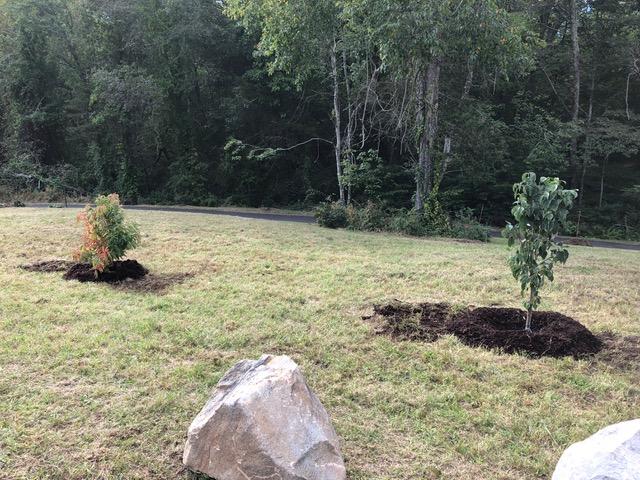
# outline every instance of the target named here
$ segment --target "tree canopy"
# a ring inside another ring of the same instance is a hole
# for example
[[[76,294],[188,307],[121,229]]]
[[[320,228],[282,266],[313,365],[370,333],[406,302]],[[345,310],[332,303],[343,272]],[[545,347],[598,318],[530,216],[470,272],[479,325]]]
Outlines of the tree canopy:
[[[125,202],[137,202],[311,207],[330,196],[345,203],[423,210],[436,200],[449,214],[470,207],[482,221],[502,225],[511,205],[511,186],[527,171],[562,179],[580,194],[566,229],[570,233],[626,238],[640,237],[637,193],[640,183],[640,3],[615,0],[259,0],[0,0],[0,194],[6,198],[27,191],[91,196],[116,190]]]

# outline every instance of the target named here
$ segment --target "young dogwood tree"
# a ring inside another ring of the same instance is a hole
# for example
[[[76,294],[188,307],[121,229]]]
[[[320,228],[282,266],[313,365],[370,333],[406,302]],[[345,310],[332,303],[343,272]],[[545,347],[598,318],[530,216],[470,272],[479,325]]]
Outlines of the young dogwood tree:
[[[569,255],[568,251],[555,237],[563,226],[578,194],[576,190],[564,189],[564,182],[557,178],[541,177],[538,181],[535,173],[524,173],[521,182],[513,185],[515,201],[512,212],[516,224],[508,223],[504,233],[511,247],[517,244],[517,249],[510,258],[509,263],[514,277],[520,282],[523,296],[528,290],[528,299],[524,302],[527,312],[525,330],[531,331],[532,312],[540,305],[540,291],[546,280],[554,281],[553,267],[556,262],[565,263]]]

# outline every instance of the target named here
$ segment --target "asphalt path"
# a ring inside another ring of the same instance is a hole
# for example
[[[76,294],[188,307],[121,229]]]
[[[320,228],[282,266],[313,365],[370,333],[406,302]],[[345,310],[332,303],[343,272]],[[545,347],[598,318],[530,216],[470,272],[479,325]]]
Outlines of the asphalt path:
[[[143,205],[124,205],[125,210],[171,212],[229,216],[254,219],[277,221],[282,221],[313,224],[315,221],[314,216],[298,214],[284,214],[264,212],[221,210],[207,208],[203,208],[183,206],[165,206]],[[46,203],[28,203],[26,207],[39,208],[50,208],[50,204]],[[70,203],[64,208],[79,209],[84,208],[85,204],[74,203]]]
[[[165,206],[143,205],[127,205],[123,207],[128,210],[143,211],[177,212],[180,213],[193,213],[209,215],[228,216],[263,220],[314,224],[316,220],[310,215],[244,211],[224,210],[183,206]],[[578,240],[582,245],[594,247],[636,251],[640,251],[640,243],[625,243],[605,240],[593,239],[584,240],[567,237],[558,237],[560,240],[569,244]],[[26,207],[35,208],[49,208],[51,204],[45,203],[29,203]],[[74,203],[69,203],[66,208],[80,209],[84,208],[84,204]],[[496,229],[491,229],[490,233],[491,237],[497,238],[501,236],[500,230]]]

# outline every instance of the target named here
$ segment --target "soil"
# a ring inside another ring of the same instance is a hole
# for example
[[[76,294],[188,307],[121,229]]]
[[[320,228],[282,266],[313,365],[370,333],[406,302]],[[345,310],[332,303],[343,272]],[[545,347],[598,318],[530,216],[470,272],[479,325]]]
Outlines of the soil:
[[[97,282],[114,283],[121,282],[128,279],[140,279],[147,275],[149,271],[135,260],[127,260],[123,261],[117,261],[112,264],[109,269],[97,274],[88,263],[82,263],[74,264],[64,275],[64,280],[77,280],[81,282]]]
[[[97,277],[89,264],[78,263],[65,260],[51,260],[18,266],[22,269],[31,272],[49,273],[54,272],[66,272],[63,279],[70,280],[77,280],[81,282],[97,282],[108,283],[115,288],[125,291],[131,291],[142,293],[164,294],[173,286],[181,284],[196,275],[192,273],[179,273],[161,274],[149,273],[147,269],[137,262],[132,260],[116,262],[109,271],[101,273]]]
[[[140,279],[129,279],[112,285],[116,288],[125,291],[132,291],[140,293],[148,293],[161,294],[165,293],[172,287],[183,283],[189,279],[194,277],[195,275],[191,273],[182,273],[158,275],[151,273]]]
[[[21,269],[32,272],[48,273],[55,272],[64,272],[68,270],[75,265],[75,262],[64,260],[52,260],[48,261],[44,261],[20,266]]]
[[[597,356],[597,360],[617,370],[635,372],[640,373],[640,336],[624,336],[618,335],[612,332],[604,332],[597,337],[602,341],[604,348]]]
[[[470,346],[501,350],[506,353],[523,353],[535,357],[549,356],[554,357],[572,356],[578,358],[595,354],[603,348],[603,342],[596,337],[584,326],[571,318],[556,312],[534,312],[532,323],[532,333],[524,330],[525,312],[519,309],[507,308],[469,308],[456,311],[446,304],[435,304],[425,303],[416,305],[398,302],[387,305],[375,306],[373,318],[377,318],[377,333],[390,335],[401,340],[414,340],[433,341],[445,334],[455,335],[464,343]]]
[[[585,327],[574,319],[556,312],[534,312],[532,320],[532,332],[525,332],[524,327],[526,314],[522,310],[507,308],[479,308],[456,314],[448,329],[467,345],[501,349],[507,353],[525,352],[535,356],[561,357],[566,356],[580,357],[599,352],[603,344]]]
[[[380,334],[386,334],[402,340],[409,340],[436,341],[441,335],[448,334],[447,325],[452,314],[451,307],[445,303],[435,304],[425,303],[416,305],[396,301],[391,304],[374,306],[375,317],[384,319],[376,328],[376,332]]]

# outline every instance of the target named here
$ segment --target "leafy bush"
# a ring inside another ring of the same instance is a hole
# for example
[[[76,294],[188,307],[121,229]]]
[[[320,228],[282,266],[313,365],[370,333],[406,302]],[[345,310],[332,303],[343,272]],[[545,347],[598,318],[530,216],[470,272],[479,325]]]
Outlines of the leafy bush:
[[[449,216],[443,208],[439,200],[438,195],[439,188],[435,185],[425,203],[424,216],[430,228],[434,235],[443,236],[452,236],[453,233],[451,227]]]
[[[201,206],[208,207],[216,207],[220,206],[220,200],[214,195],[210,195],[205,198],[201,203]]]
[[[302,206],[312,206],[317,205],[323,201],[326,197],[326,194],[315,189],[310,188],[305,191],[305,197],[302,203]]]
[[[400,209],[398,210],[388,209],[384,204],[369,202],[363,208],[353,204],[346,207],[337,202],[324,202],[315,211],[315,216],[319,225],[330,228],[346,228],[363,231],[387,231],[412,236],[451,236],[457,238],[465,238],[487,242],[489,238],[489,229],[478,222],[473,216],[473,212],[469,209],[463,211],[457,215],[454,221],[450,222],[448,214],[441,207],[437,200],[433,199],[427,203],[424,212]]]
[[[513,186],[515,200],[512,213],[516,221],[515,225],[508,223],[503,235],[508,238],[509,246],[517,245],[517,249],[509,261],[513,276],[521,283],[521,293],[529,292],[529,297],[524,303],[527,313],[525,330],[530,331],[532,313],[539,305],[541,300],[539,293],[546,280],[554,281],[553,269],[556,262],[565,263],[569,256],[568,250],[554,238],[563,227],[577,194],[577,190],[565,190],[561,179],[542,177],[538,182],[535,173],[525,173],[521,182]]]
[[[578,225],[578,216],[574,214],[571,222],[567,222],[564,231],[567,235],[615,240],[640,240],[640,200],[634,197],[640,198],[640,189],[636,188],[625,189],[623,203],[606,204],[601,207],[584,209],[580,212]]]
[[[13,207],[21,208],[26,206],[25,203],[19,200],[15,200],[13,203]]]
[[[463,238],[485,242],[489,242],[489,228],[478,221],[475,217],[472,209],[466,208],[459,211],[456,215],[451,225],[452,235],[457,238]]]
[[[383,160],[374,149],[359,153],[354,163],[344,162],[343,167],[343,177],[345,184],[351,186],[353,194],[358,198],[368,198],[378,202],[382,199],[382,195],[385,190],[385,182],[387,176],[385,169]]]
[[[82,223],[84,227],[81,246],[74,256],[75,260],[90,263],[96,272],[103,272],[115,261],[123,257],[127,250],[134,248],[140,244],[140,235],[137,225],[125,221],[124,212],[120,204],[119,196],[115,193],[110,195],[97,197],[95,201],[96,207],[88,206],[78,214],[78,221]]]
[[[430,236],[434,234],[424,215],[413,210],[398,210],[389,218],[388,226],[390,231],[412,236]]]
[[[327,201],[320,204],[316,209],[314,213],[316,219],[319,225],[328,228],[344,228],[348,226],[347,210],[343,205],[338,202],[333,202]]]
[[[387,229],[388,213],[382,205],[371,202],[368,202],[365,207],[350,206],[346,208],[347,219],[348,227],[353,230],[370,231],[382,231]]]

